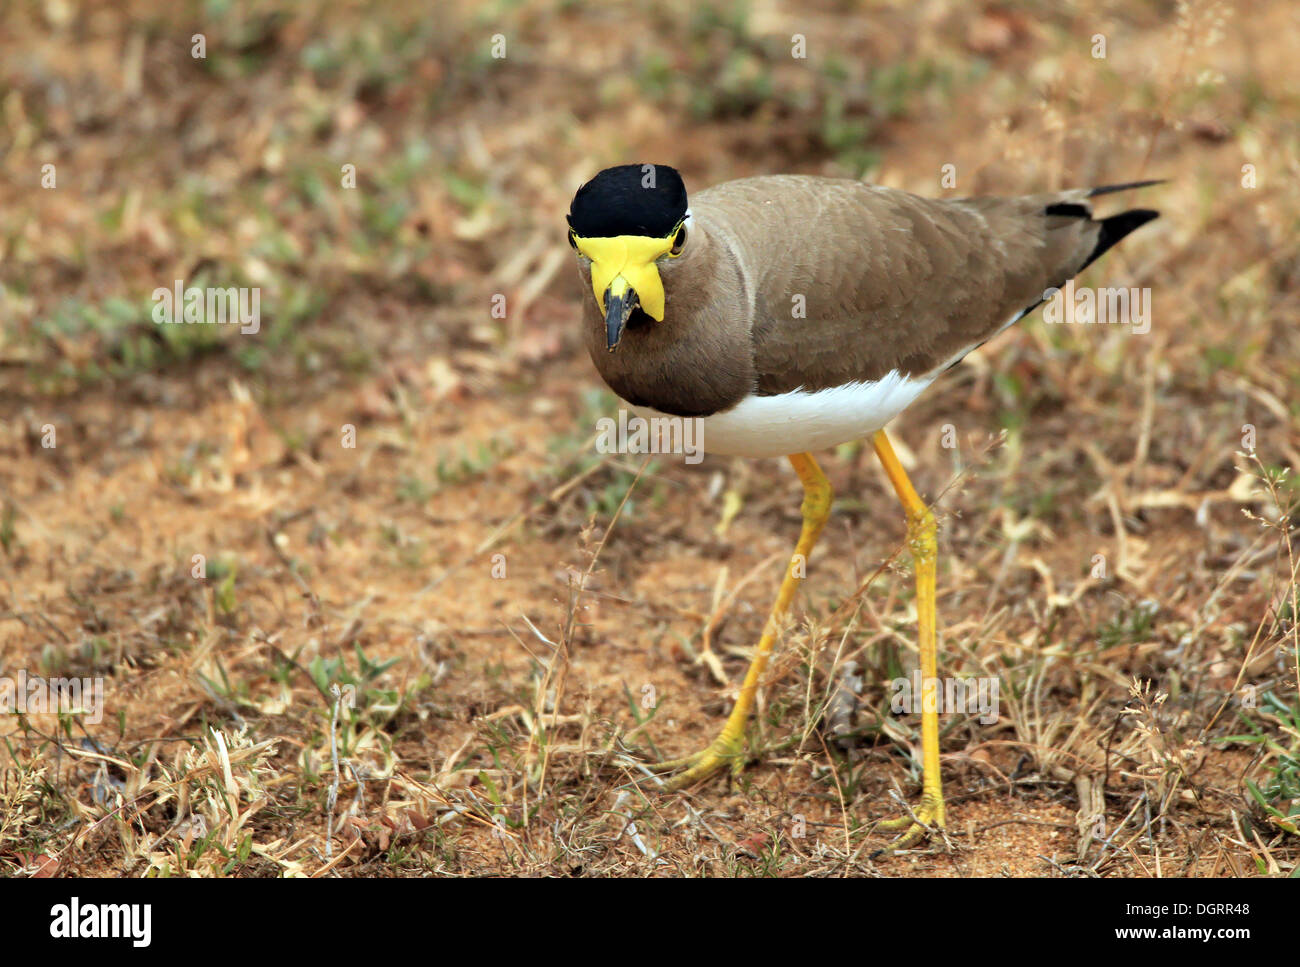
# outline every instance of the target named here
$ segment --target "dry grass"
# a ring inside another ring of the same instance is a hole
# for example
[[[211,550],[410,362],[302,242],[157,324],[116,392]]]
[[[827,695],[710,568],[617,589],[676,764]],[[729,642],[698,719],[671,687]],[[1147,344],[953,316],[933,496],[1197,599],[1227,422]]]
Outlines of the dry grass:
[[[79,3],[14,4],[0,46],[0,408],[0,675],[102,677],[105,715],[0,715],[0,872],[12,875],[836,875],[1287,876],[1297,871],[1300,754],[1294,529],[1300,444],[1300,176],[1294,4],[1018,4],[974,14],[968,4],[633,3],[371,4]],[[661,797],[639,763],[701,747],[719,727],[799,526],[797,484],[779,461],[650,462],[593,453],[595,419],[616,409],[584,357],[562,217],[574,186],[601,166],[632,159],[675,163],[693,187],[757,172],[800,171],[858,176],[932,195],[1013,192],[1164,176],[1170,183],[1142,197],[1165,215],[1087,273],[1089,284],[1151,287],[1151,332],[1046,325],[1036,316],[979,351],[896,423],[901,455],[941,518],[940,609],[943,674],[997,678],[999,717],[944,716],[943,752],[951,828],[918,851],[874,863],[871,824],[917,796],[917,721],[890,713],[889,681],[914,667],[914,612],[899,509],[860,445],[825,460],[838,499],[750,733],[755,760],[739,781]],[[262,331],[153,325],[149,293],[176,280],[262,287]],[[745,494],[739,514],[718,534],[727,490]],[[699,658],[707,637],[727,685]],[[791,35],[805,35],[808,58],[790,57]],[[207,59],[191,57],[193,34],[206,34]]]

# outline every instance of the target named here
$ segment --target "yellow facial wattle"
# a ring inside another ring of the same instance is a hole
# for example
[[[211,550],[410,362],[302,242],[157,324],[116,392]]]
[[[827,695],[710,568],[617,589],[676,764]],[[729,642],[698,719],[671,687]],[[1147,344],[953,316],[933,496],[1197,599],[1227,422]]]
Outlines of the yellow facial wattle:
[[[575,236],[574,241],[579,251],[591,259],[592,287],[602,313],[606,311],[605,292],[612,289],[615,295],[620,295],[630,286],[637,294],[640,306],[655,321],[663,321],[665,308],[665,293],[656,262],[658,258],[670,252],[673,246],[673,236],[661,239],[638,236],[583,238]]]

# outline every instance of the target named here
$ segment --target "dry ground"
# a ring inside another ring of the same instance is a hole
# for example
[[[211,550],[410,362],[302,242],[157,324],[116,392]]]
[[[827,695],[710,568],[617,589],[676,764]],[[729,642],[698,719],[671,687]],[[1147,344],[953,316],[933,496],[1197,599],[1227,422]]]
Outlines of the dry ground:
[[[192,3],[20,0],[5,5],[0,50],[0,680],[25,674],[103,678],[104,717],[0,714],[0,872],[11,875],[821,875],[1278,876],[1297,870],[1300,733],[1292,540],[1300,443],[1300,164],[1300,7],[1286,0],[1230,5],[688,2]],[[914,609],[900,513],[868,450],[849,445],[824,460],[838,497],[749,739],[755,760],[738,781],[716,780],[685,795],[655,795],[636,763],[701,747],[720,727],[733,692],[698,662],[707,630],[729,683],[738,681],[798,528],[798,484],[783,463],[599,455],[591,445],[597,418],[616,412],[579,345],[577,287],[561,225],[574,186],[604,165],[632,160],[672,162],[694,187],[750,173],[796,171],[857,176],[939,197],[1169,178],[1134,201],[1165,213],[1086,274],[1088,284],[1150,287],[1152,328],[1048,326],[1036,315],[976,353],[893,426],[916,483],[941,515],[941,667],[948,676],[997,678],[998,720],[955,714],[943,719],[949,834],[897,858],[870,859],[885,838],[870,825],[917,796],[917,718],[890,714],[888,681],[914,667]],[[150,292],[173,282],[261,287],[262,330],[154,325]],[[861,679],[855,709],[840,713],[852,660]],[[720,529],[726,492],[744,493],[739,515]]]

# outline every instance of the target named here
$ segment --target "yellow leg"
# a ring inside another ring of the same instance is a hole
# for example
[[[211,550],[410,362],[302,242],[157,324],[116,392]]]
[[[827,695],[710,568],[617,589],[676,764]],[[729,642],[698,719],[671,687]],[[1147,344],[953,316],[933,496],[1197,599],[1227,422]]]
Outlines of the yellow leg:
[[[922,684],[921,715],[923,784],[921,805],[913,817],[884,821],[877,825],[882,828],[907,828],[882,854],[907,847],[919,840],[929,823],[942,828],[945,823],[945,806],[942,790],[939,747],[936,617],[936,563],[937,555],[936,524],[933,514],[917,494],[898,460],[884,431],[880,430],[873,435],[874,449],[906,512],[909,544],[916,572],[919,656]]]
[[[665,790],[680,789],[699,781],[728,764],[736,774],[740,772],[744,763],[744,734],[748,718],[753,708],[761,676],[766,668],[779,631],[781,622],[806,571],[807,560],[829,516],[831,504],[831,487],[810,453],[790,455],[789,459],[804,486],[802,509],[803,523],[799,540],[753,658],[743,681],[737,701],[721,733],[705,750],[688,757],[658,764],[661,769],[687,768],[664,785]]]

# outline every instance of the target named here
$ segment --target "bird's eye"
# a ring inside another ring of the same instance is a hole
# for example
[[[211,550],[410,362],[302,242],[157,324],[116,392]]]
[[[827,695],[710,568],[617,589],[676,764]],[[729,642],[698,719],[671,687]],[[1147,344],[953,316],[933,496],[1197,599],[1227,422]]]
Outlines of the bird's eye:
[[[684,247],[686,239],[686,230],[684,225],[678,229],[669,253],[670,257],[676,257],[680,255]]]

